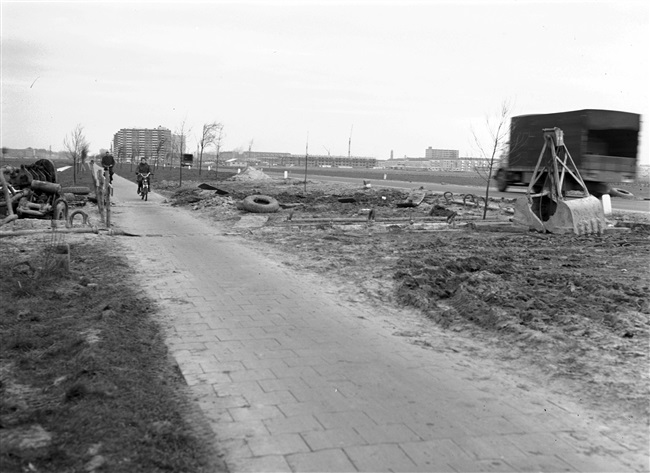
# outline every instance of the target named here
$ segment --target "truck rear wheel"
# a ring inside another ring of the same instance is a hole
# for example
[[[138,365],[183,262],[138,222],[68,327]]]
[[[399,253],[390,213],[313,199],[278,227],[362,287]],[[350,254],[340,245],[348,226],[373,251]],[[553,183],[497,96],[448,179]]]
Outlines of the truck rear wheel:
[[[508,182],[506,178],[506,173],[500,170],[497,172],[496,179],[496,186],[498,191],[502,192],[506,192],[508,186]]]

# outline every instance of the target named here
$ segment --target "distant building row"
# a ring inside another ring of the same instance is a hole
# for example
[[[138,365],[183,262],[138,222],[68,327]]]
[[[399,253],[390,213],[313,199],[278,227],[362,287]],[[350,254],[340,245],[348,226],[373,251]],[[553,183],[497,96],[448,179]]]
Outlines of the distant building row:
[[[228,151],[220,153],[219,161],[234,166],[256,165],[265,166],[281,166],[286,167],[305,166],[305,155],[298,155],[287,153],[252,151]],[[307,155],[307,167],[343,167],[366,168],[373,168],[378,166],[378,161],[376,158],[352,156]]]
[[[425,158],[415,158],[405,157],[401,159],[379,160],[375,158],[351,156],[307,155],[307,167],[323,167],[386,168],[410,170],[421,170],[459,172],[474,171],[478,168],[485,168],[489,163],[482,158],[460,157],[458,150],[442,150],[430,148],[425,151]],[[264,166],[305,166],[305,156],[287,153],[232,151],[220,153],[219,162],[226,165],[237,166],[255,165]],[[215,155],[205,155],[214,160]]]
[[[307,155],[307,166],[316,167],[344,167],[365,168],[386,167],[396,169],[428,170],[437,171],[470,171],[487,165],[484,159],[468,157],[459,157],[459,150],[437,149],[427,147],[424,158],[415,158],[391,159],[387,161],[379,161],[375,158],[352,156]],[[174,156],[178,154],[179,137],[172,134],[169,129],[162,127],[152,129],[140,128],[124,128],[115,133],[113,140],[113,152],[118,162],[143,158],[166,165],[173,164]],[[239,166],[252,165],[275,166],[305,166],[305,156],[287,153],[252,151],[228,151],[220,153],[218,160],[225,165]],[[204,163],[217,158],[214,153],[204,153]]]
[[[151,129],[141,128],[123,128],[113,135],[112,152],[118,162],[131,161],[144,157],[149,161],[165,165],[174,165],[174,157],[178,158],[180,137],[172,134],[169,129],[161,127]],[[254,165],[277,166],[297,166],[305,164],[305,156],[286,153],[251,151],[226,151],[220,153],[218,159],[221,164],[237,166]],[[364,157],[320,156],[309,155],[307,166],[356,167],[372,168],[377,166],[377,159]],[[203,157],[205,162],[217,159],[215,153],[206,152]]]
[[[392,159],[387,162],[386,167],[394,169],[428,170],[433,171],[458,172],[464,172],[473,171],[479,168],[484,168],[489,164],[486,159],[471,157],[459,157],[459,150],[435,149],[428,147],[425,151],[425,158],[411,158],[406,156],[402,159]]]

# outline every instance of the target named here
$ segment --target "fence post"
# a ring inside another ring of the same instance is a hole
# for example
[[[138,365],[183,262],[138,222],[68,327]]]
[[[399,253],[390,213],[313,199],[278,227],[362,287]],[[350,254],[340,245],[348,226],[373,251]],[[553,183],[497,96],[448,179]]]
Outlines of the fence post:
[[[104,192],[106,201],[105,200],[106,222],[106,228],[110,230],[111,222],[110,223],[111,217],[111,204],[110,200],[111,196],[112,185],[110,181],[110,173],[109,176],[105,178],[104,188]]]
[[[104,180],[102,171],[98,169],[97,174],[97,180],[93,179],[95,184],[95,191],[97,202],[98,210],[100,214],[101,221],[104,223],[105,222],[104,207],[104,194],[103,196],[104,188]]]

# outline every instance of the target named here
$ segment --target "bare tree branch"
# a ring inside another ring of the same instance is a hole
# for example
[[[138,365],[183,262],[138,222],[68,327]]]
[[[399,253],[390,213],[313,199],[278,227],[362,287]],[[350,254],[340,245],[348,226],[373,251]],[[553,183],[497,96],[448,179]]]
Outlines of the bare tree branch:
[[[201,136],[198,141],[199,151],[199,175],[201,175],[202,167],[202,162],[204,150],[208,147],[214,145],[220,132],[223,127],[220,123],[214,122],[204,124],[202,128],[202,132]]]
[[[156,159],[154,165],[154,173],[157,169],[160,158],[160,154],[161,152],[164,148],[167,143],[167,138],[165,137],[160,137],[156,146]]]
[[[214,143],[216,151],[215,166],[215,176],[218,177],[218,173],[219,159],[221,149],[224,137],[224,133],[223,131],[224,127],[223,124],[219,124],[219,129],[218,127],[217,133],[215,137]]]
[[[485,116],[485,130],[489,138],[481,138],[477,132],[472,127],[472,135],[474,144],[480,155],[483,161],[483,166],[475,166],[475,172],[486,181],[485,204],[483,215],[483,219],[486,218],[490,187],[494,169],[502,155],[507,152],[508,138],[508,128],[512,107],[511,103],[507,100],[503,100],[499,110],[494,116]]]

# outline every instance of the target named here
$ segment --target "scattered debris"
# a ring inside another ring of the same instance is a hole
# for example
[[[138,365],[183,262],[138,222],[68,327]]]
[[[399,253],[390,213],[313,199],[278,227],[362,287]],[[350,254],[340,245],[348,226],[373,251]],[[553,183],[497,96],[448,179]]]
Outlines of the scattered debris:
[[[0,172],[0,226],[20,218],[33,218],[63,220],[68,220],[68,210],[70,206],[78,206],[85,205],[90,190],[86,187],[71,187],[63,188],[57,182],[56,169],[51,161],[47,159],[41,159],[32,164],[18,167],[4,166]]]
[[[226,195],[230,194],[226,191],[218,188],[206,183],[202,183],[198,185],[198,189],[199,188],[203,190],[207,190],[216,191],[215,193],[219,195]]]
[[[278,213],[277,217],[268,220],[267,226],[287,226],[280,223],[294,220],[304,226],[318,221],[351,225],[363,222],[389,225],[406,223],[413,229],[441,229],[440,225],[414,226],[415,222],[424,223],[444,220],[451,227],[483,218],[484,199],[470,194],[436,193],[420,188],[409,191],[392,188],[365,188],[361,190],[350,185],[309,181],[308,189],[299,188],[286,179],[250,179],[259,175],[254,168],[249,168],[239,175],[240,179],[219,181],[218,186],[208,183],[183,182],[186,187],[179,189],[176,183],[161,183],[158,190],[169,195],[172,206],[188,206],[195,211],[211,209],[210,217],[220,221],[229,220],[235,222],[246,213]],[[512,211],[502,199],[489,199],[487,221],[509,223]],[[255,202],[255,196],[261,196],[265,202]],[[212,190],[218,188],[221,192],[217,193]],[[269,199],[277,201],[277,209],[274,202]]]
[[[423,201],[426,195],[426,191],[420,189],[418,190],[413,190],[409,195],[406,200],[397,203],[396,206],[401,208],[406,207],[416,207],[420,205]]]

